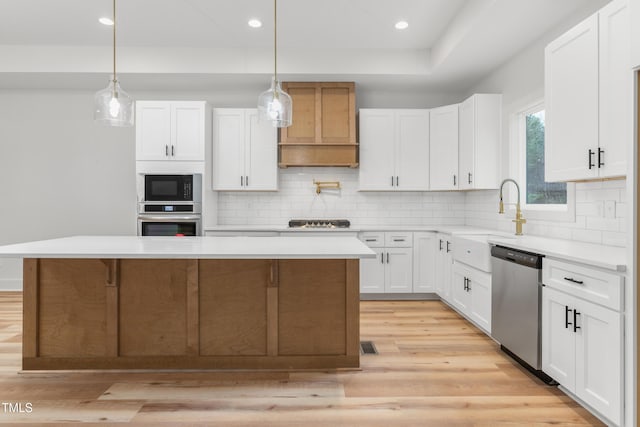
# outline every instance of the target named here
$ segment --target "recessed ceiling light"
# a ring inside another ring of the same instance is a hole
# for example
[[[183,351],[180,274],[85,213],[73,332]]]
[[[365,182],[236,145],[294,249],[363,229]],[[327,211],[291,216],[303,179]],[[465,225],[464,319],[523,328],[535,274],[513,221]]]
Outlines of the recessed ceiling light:
[[[248,25],[253,28],[259,28],[262,26],[262,22],[260,20],[256,19],[252,19],[248,21]]]
[[[111,18],[105,17],[101,17],[100,19],[99,17],[99,22],[104,25],[111,26],[115,25],[114,24],[113,20]]]
[[[395,28],[399,30],[403,30],[407,28],[408,28],[409,25],[407,21],[401,20],[403,21],[399,21],[395,24]]]

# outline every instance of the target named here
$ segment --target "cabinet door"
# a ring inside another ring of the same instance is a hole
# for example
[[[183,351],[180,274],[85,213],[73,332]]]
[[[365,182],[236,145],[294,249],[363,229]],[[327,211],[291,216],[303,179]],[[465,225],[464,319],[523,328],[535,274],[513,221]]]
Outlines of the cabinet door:
[[[170,157],[171,139],[171,111],[169,102],[157,101],[138,101],[136,104],[136,160],[168,160]]]
[[[599,140],[600,159],[599,176],[606,177],[625,176],[627,172],[627,159],[629,155],[627,148],[632,138],[633,122],[633,74],[629,57],[631,30],[628,0],[618,0],[610,3],[599,11],[599,59],[600,63],[599,108],[600,127]]]
[[[492,299],[491,288],[491,274],[473,269],[469,269],[468,284],[470,289],[471,301],[470,317],[474,321],[489,334],[491,333],[491,303]]]
[[[415,232],[413,242],[413,293],[428,293],[436,291],[436,261],[438,248],[436,242],[436,234],[429,232]]]
[[[430,190],[453,190],[458,188],[458,104],[432,109],[430,115]]]
[[[460,104],[459,109],[459,159],[460,189],[472,189],[475,176],[475,172],[474,159],[476,155],[475,132],[476,123],[475,106],[476,97],[472,96]]]
[[[598,138],[598,18],[596,14],[576,26],[549,44],[545,50],[545,113],[546,117],[545,158],[545,179],[549,182],[594,178],[598,173],[597,160]],[[596,153],[590,157],[589,150]]]
[[[631,38],[632,42],[631,51],[632,52],[631,57],[632,60],[631,63],[633,69],[640,67],[640,26],[636,25],[631,25]],[[640,0],[629,0],[630,5],[631,21],[629,22],[640,22]]]
[[[395,175],[394,144],[395,144],[394,115],[393,110],[363,109],[359,113],[360,125],[360,151],[359,184],[360,190],[392,190],[396,188],[394,179]]]
[[[205,104],[201,102],[171,102],[171,156],[174,160],[196,161],[204,161]]]
[[[440,298],[445,299],[444,287],[445,279],[444,277],[445,273],[445,255],[444,246],[446,242],[445,237],[440,234],[436,234],[434,245],[435,259],[436,257],[435,268],[435,289]]]
[[[385,267],[384,248],[371,248],[376,254],[376,258],[364,258],[360,260],[360,293],[385,293]]]
[[[623,376],[622,351],[622,315],[614,311],[579,299],[578,313],[576,322],[579,328],[576,334],[576,364],[575,394],[616,424],[620,424],[622,405],[622,380]]]
[[[214,109],[213,172],[213,190],[240,190],[244,188],[244,177],[245,173],[244,164],[244,150],[245,145],[244,134],[245,130],[244,125],[244,109]]]
[[[411,293],[413,288],[412,283],[412,277],[413,273],[412,266],[412,248],[386,248],[385,251],[386,270],[385,293]]]
[[[458,263],[453,263],[453,271],[451,285],[451,301],[454,306],[468,317],[471,311],[471,295],[467,288],[467,279],[469,278],[470,274],[467,268]]]
[[[396,186],[398,190],[407,191],[425,191],[429,189],[429,110],[397,110],[396,115],[396,141],[395,152]]]
[[[439,234],[436,236],[435,247],[436,256],[435,277],[435,281],[436,291],[442,300],[451,301],[451,291],[452,271],[453,265],[451,240],[450,236]]]
[[[459,167],[460,189],[497,189],[499,184],[498,168],[500,155],[502,97],[498,94],[475,94],[460,104],[459,117]]]
[[[245,159],[245,188],[249,190],[278,190],[277,151],[277,129],[265,120],[259,121],[258,109],[251,109],[247,111],[245,118],[245,140],[246,144]]]
[[[569,390],[574,392],[576,381],[575,361],[576,355],[575,334],[573,330],[573,309],[576,305],[576,298],[567,295],[545,286],[542,292],[542,370]]]

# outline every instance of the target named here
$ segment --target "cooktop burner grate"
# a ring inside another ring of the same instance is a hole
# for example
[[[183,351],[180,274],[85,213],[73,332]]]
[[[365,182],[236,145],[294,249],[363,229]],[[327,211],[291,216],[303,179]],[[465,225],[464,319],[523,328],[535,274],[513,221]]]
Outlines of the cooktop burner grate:
[[[350,228],[350,221],[345,219],[293,219],[289,221],[289,227],[292,228]]]

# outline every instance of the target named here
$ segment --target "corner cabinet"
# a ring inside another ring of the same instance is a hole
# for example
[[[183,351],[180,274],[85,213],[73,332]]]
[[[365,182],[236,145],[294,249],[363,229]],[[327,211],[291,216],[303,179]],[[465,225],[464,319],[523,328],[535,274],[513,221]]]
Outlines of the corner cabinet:
[[[501,112],[502,96],[498,94],[476,94],[459,104],[459,190],[484,189],[497,189],[499,184],[499,153],[501,136]]]
[[[279,163],[280,167],[299,166],[341,166],[358,167],[357,154],[355,101],[355,82],[284,82],[281,87],[292,97],[292,126],[280,129],[280,158]]]
[[[542,369],[565,388],[615,425],[621,425],[623,405],[623,315],[621,311],[623,306],[623,276],[587,266],[544,258],[543,263],[542,317]]]
[[[430,110],[430,136],[429,140],[430,146],[429,162],[430,190],[455,190],[459,189],[458,164],[459,114],[459,104],[435,108]]]
[[[391,109],[360,109],[359,113],[360,147],[359,189],[373,191],[429,191],[429,110]]]
[[[207,118],[210,111],[205,101],[136,101],[136,161],[204,161]]]
[[[605,178],[625,176],[627,171],[628,147],[631,143],[633,96],[633,75],[630,62],[630,35],[631,27],[628,0],[615,0],[549,44],[545,50],[545,106],[546,112],[545,177],[548,182]]]
[[[436,291],[436,261],[437,257],[436,246],[437,234],[434,232],[414,232],[413,237],[413,293],[432,293]]]
[[[213,148],[212,152],[213,176],[212,189],[220,191],[276,191],[278,187],[277,158],[277,130],[268,121],[259,121],[258,109],[213,109]]]

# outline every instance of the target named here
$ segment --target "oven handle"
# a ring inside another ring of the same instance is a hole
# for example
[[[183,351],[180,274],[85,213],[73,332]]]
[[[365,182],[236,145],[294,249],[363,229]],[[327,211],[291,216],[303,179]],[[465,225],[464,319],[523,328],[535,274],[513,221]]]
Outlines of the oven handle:
[[[201,221],[201,215],[139,215],[137,220],[146,221],[164,222],[187,221]]]

